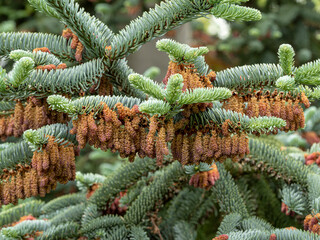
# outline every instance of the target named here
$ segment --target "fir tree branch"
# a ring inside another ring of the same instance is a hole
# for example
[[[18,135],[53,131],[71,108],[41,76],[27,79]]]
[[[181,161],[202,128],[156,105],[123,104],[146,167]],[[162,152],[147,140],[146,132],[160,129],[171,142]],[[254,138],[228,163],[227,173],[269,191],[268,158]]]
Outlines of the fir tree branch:
[[[61,59],[74,60],[74,56],[75,50],[71,49],[70,45],[70,41],[67,40],[61,36],[57,36],[52,34],[36,33],[23,33],[17,32],[19,33],[0,33],[0,55],[8,55],[13,50],[18,50],[18,49],[22,50],[31,51],[36,48],[47,47],[51,53]],[[88,57],[85,53],[83,58],[88,59]]]
[[[86,207],[84,203],[79,203],[81,204],[74,205],[66,208],[61,212],[56,215],[52,218],[50,219],[50,223],[53,225],[58,225],[64,223],[73,222],[80,223],[82,215]]]
[[[283,70],[284,75],[291,75],[294,68],[294,58],[295,54],[294,50],[291,45],[287,44],[282,44],[279,48],[278,52],[279,62],[280,65]]]
[[[245,205],[244,201],[241,196],[237,187],[230,173],[226,171],[222,164],[216,162],[220,176],[220,177],[216,182],[212,189],[213,193],[217,195],[217,199],[220,207],[220,211],[227,213],[236,213],[240,214],[244,218],[249,216],[248,212]]]
[[[275,82],[279,77],[283,76],[283,71],[280,65],[270,64],[256,64],[254,65],[247,65],[240,67],[236,67],[228,69],[223,71],[217,72],[216,81],[213,82],[213,85],[217,87],[225,87],[231,89],[239,89],[254,88],[264,86],[274,86]]]
[[[132,224],[136,225],[140,224],[143,219],[149,211],[153,209],[157,201],[159,201],[168,191],[170,186],[181,177],[185,174],[179,162],[175,161],[175,162],[164,169],[154,180],[150,185],[144,188],[138,198],[134,201],[129,209],[126,213],[124,219],[127,224]]]
[[[97,208],[101,210],[107,208],[107,202],[118,193],[126,189],[130,185],[137,181],[140,177],[146,174],[150,171],[155,170],[156,166],[155,165],[155,160],[146,158],[144,159],[136,159],[133,163],[127,164],[121,167],[105,180],[105,182],[98,188],[89,200],[89,203],[97,204]]]
[[[53,226],[48,229],[42,233],[42,234],[39,238],[39,240],[57,240],[71,238],[76,238],[80,235],[78,235],[78,231],[80,227],[77,223],[69,222],[70,223],[65,223],[57,226]]]
[[[262,17],[261,13],[259,10],[251,8],[230,4],[219,4],[219,5],[211,10],[211,14],[215,16],[216,17],[222,18],[231,21],[237,20],[244,21],[256,21],[261,19]]]
[[[164,99],[164,89],[158,84],[151,79],[139,74],[130,74],[128,77],[129,81],[133,87],[142,91],[152,97],[162,100]]]
[[[72,101],[60,95],[52,95],[47,98],[47,101],[51,108],[60,112],[68,113],[68,114],[76,116],[76,115],[89,114],[92,110],[96,114],[101,112],[104,106],[100,103],[106,103],[109,108],[113,108],[117,103],[121,103],[125,106],[131,108],[135,105],[139,105],[141,101],[137,98],[122,96],[91,96],[83,97],[76,99]]]
[[[134,72],[127,64],[127,60],[125,59],[118,59],[120,60],[113,61],[110,66],[108,70],[108,75],[110,75],[111,81],[113,85],[114,86],[115,86],[117,90],[127,96],[129,96],[136,97],[141,99],[145,99],[146,97],[144,93],[137,89],[133,88],[128,80],[128,76]]]
[[[28,0],[29,4],[36,10],[45,14],[52,17],[59,19],[59,15],[58,14],[53,8],[49,7],[46,1],[47,0]]]
[[[103,23],[101,21],[85,12],[83,8],[80,8],[79,4],[74,2],[74,0],[46,0],[48,6],[52,8],[58,15],[60,20],[70,28],[77,36],[81,42],[85,47],[87,51],[91,57],[104,57],[105,48],[108,44],[109,46],[113,36],[112,31]]]
[[[319,78],[320,72],[320,60],[315,60],[317,61],[310,62],[303,65],[298,68],[294,73],[295,77],[295,81],[299,84],[314,85],[319,85],[320,83],[320,76]]]
[[[251,138],[249,142],[250,151],[250,155],[255,159],[263,163],[268,167],[270,167],[284,178],[288,180],[291,180],[306,187],[307,183],[307,178],[308,174],[313,173],[312,169],[302,163],[302,162],[282,153],[279,149],[261,141],[256,139]]]
[[[96,218],[89,222],[83,225],[80,231],[80,233],[90,238],[91,237],[96,237],[97,230],[98,231],[102,229],[109,229],[109,230],[115,227],[118,227],[124,225],[124,223],[123,219],[118,216],[108,215],[104,216],[103,216]]]
[[[223,218],[223,219],[218,229],[217,234],[218,235],[227,234],[231,232],[236,231],[240,225],[242,218],[240,214],[238,213],[231,213],[227,215]]]
[[[21,217],[31,214],[32,216],[37,217],[40,215],[40,210],[43,206],[44,204],[42,201],[38,200],[32,200],[34,201],[29,201],[25,203],[20,204],[7,210],[3,210],[0,214],[0,227],[2,227],[11,223],[19,221]]]
[[[21,239],[27,234],[28,234],[39,231],[44,231],[50,228],[50,224],[48,221],[42,220],[29,220],[25,221],[24,221],[12,227],[8,227],[1,230],[1,233],[5,236],[10,238]]]
[[[292,184],[289,186],[290,185],[285,185],[281,192],[282,198],[282,202],[286,204],[287,205],[289,210],[301,215],[302,215],[307,212],[307,200],[300,186],[296,184]],[[320,197],[320,195],[317,196]],[[308,185],[309,187],[309,182]]]
[[[136,51],[142,44],[162,35],[171,30],[193,19],[197,18],[201,15],[205,15],[210,13],[211,8],[221,1],[220,0],[216,0],[211,4],[205,0],[170,0],[172,1],[167,0],[162,2],[153,9],[149,10],[149,12],[145,12],[142,17],[139,17],[128,25],[115,36],[111,44],[111,49],[106,51],[107,57],[111,60],[122,58],[127,55]]]
[[[65,69],[60,69],[52,71],[46,71],[36,70],[32,71],[28,78],[16,89],[14,93],[3,93],[4,96],[8,97],[15,94],[17,92],[25,91],[34,92],[37,94],[43,94],[48,95],[56,93],[77,94],[81,91],[88,91],[93,85],[97,84],[103,73],[103,68],[102,63],[99,59],[88,62],[77,66]]]
[[[48,215],[49,214],[57,211],[67,207],[72,206],[83,203],[86,201],[86,197],[84,193],[79,193],[75,194],[71,194],[62,196],[54,199],[45,204],[41,209],[42,214]]]
[[[182,105],[187,104],[200,103],[209,102],[213,102],[219,100],[223,100],[229,98],[232,94],[230,90],[226,88],[223,88],[218,87],[214,88],[195,88],[191,90],[188,90],[180,95],[180,98],[178,99],[178,103]]]

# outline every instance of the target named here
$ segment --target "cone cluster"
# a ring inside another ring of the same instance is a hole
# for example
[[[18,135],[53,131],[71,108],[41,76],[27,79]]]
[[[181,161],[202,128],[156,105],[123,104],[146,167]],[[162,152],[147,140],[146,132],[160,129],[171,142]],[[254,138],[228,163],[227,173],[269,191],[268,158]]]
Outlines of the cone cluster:
[[[47,145],[44,147],[42,152],[34,152],[32,160],[31,166],[27,165],[23,166],[19,165],[16,170],[9,170],[4,169],[1,178],[0,192],[2,204],[6,205],[10,203],[17,203],[18,199],[23,199],[40,195],[42,198],[47,193],[56,188],[57,181],[64,184],[75,179],[75,161],[74,146],[72,145],[66,146],[58,145],[54,140],[56,139],[50,135]]]
[[[304,155],[305,159],[305,164],[307,165],[311,165],[315,163],[319,166],[320,166],[320,152],[313,152],[315,153],[307,154]]]
[[[312,232],[320,235],[320,224],[319,226],[320,213],[315,214],[317,215],[307,215],[304,221],[304,230]]]
[[[55,111],[49,110],[48,103],[47,105],[46,99],[37,99],[34,97],[29,97],[24,107],[21,101],[17,101],[15,106],[14,113],[9,115],[0,115],[0,137],[3,142],[6,138],[10,136],[18,137],[22,135],[25,130],[30,129],[37,129],[41,127],[49,124],[60,123],[64,123],[69,120],[67,114]]]
[[[129,157],[130,160],[134,160],[137,152],[141,158],[147,156],[151,158],[157,158],[159,166],[160,164],[161,166],[164,155],[169,154],[169,151],[166,142],[171,141],[174,134],[174,130],[173,119],[166,123],[160,121],[162,120],[155,116],[150,118],[150,122],[147,118],[146,115],[139,112],[137,104],[131,110],[118,102],[113,110],[108,107],[105,103],[100,103],[103,105],[103,109],[101,113],[95,116],[93,112],[87,115],[80,115],[77,120],[73,121],[73,129],[71,130],[71,134],[77,134],[77,140],[81,149],[88,143],[103,150],[111,149],[114,152],[119,152],[121,157]]]
[[[213,168],[211,170],[203,172],[198,172],[192,176],[189,182],[189,185],[193,185],[192,186],[201,188],[208,189],[215,184],[215,180],[216,182],[220,177],[216,164],[213,164],[209,167]]]
[[[236,162],[245,155],[249,153],[249,141],[246,133],[237,131],[231,134],[228,129],[229,121],[228,119],[225,123],[220,126],[216,125],[208,125],[207,127],[198,130],[193,133],[194,130],[186,128],[176,131],[171,146],[171,148],[174,158],[179,160],[182,165],[193,164],[198,164],[201,162],[205,162],[211,165],[212,159],[222,162],[227,158],[232,158],[232,160]]]
[[[84,48],[83,44],[79,41],[79,38],[71,31],[72,30],[68,28],[64,30],[63,29],[62,36],[63,37],[69,40],[69,39],[73,39],[71,41],[71,46],[70,44],[71,49],[76,49],[75,56],[76,61],[81,62],[82,60],[82,55]]]
[[[223,108],[244,114],[250,117],[268,116],[272,116],[276,117],[281,118],[286,121],[287,125],[280,130],[284,131],[295,131],[300,128],[304,128],[305,122],[303,108],[301,107],[302,103],[305,107],[310,107],[310,103],[304,92],[295,97],[291,96],[290,93],[285,94],[282,92],[278,93],[276,89],[273,93],[260,91],[254,94],[249,94],[245,96],[240,96],[235,92],[232,97],[224,101]]]

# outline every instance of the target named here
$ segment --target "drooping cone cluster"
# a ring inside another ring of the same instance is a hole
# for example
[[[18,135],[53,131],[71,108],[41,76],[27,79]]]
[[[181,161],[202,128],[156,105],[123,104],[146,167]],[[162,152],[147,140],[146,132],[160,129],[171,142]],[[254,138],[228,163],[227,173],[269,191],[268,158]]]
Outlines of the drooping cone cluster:
[[[189,185],[193,185],[192,186],[201,188],[208,189],[215,184],[215,180],[216,182],[220,177],[216,164],[213,164],[209,167],[213,168],[211,170],[203,172],[198,172],[192,176],[189,182]]]
[[[207,75],[202,76],[197,73],[197,69],[192,64],[188,65],[176,63],[171,61],[169,65],[167,73],[163,81],[164,84],[167,85],[170,76],[176,74],[181,74],[183,77],[183,87],[182,91],[184,92],[188,89],[201,88],[213,88],[211,82],[215,80],[216,74],[212,71]],[[208,107],[212,107],[212,103],[199,103],[195,104],[184,105],[182,108],[184,109],[183,114],[187,119],[191,113],[197,113],[201,111],[205,111]]]
[[[192,129],[192,127],[184,127],[180,129],[176,129],[175,135],[172,142],[171,148],[174,158],[179,160],[182,165],[191,164],[198,164],[201,162],[205,162],[211,165],[212,159],[222,162],[227,158],[231,158],[235,161],[249,153],[249,141],[246,133],[237,130],[233,133],[229,132],[229,128],[235,130],[228,126],[232,124],[228,119],[222,126],[214,125],[209,125],[201,129],[197,130]],[[178,122],[174,127],[179,127]]]
[[[306,154],[304,155],[305,159],[305,164],[307,165],[311,165],[315,163],[319,166],[320,166],[320,152],[312,152],[314,153]]]
[[[20,137],[24,131],[28,129],[37,129],[41,127],[49,124],[60,123],[65,123],[69,119],[67,114],[55,111],[49,110],[48,103],[47,105],[46,99],[38,99],[34,97],[29,97],[27,101],[25,107],[21,101],[17,101],[15,106],[14,113],[10,115],[0,115],[0,137],[3,142],[7,137],[11,136]]]
[[[305,122],[304,113],[301,104],[304,104],[305,107],[309,107],[310,103],[304,92],[295,97],[291,96],[289,92],[286,95],[282,92],[278,93],[276,89],[273,93],[260,91],[259,91],[254,94],[249,94],[244,96],[240,96],[235,92],[232,97],[224,101],[223,108],[245,114],[250,117],[267,116],[272,116],[276,117],[281,118],[286,121],[287,125],[280,130],[284,131],[294,131],[300,128],[304,128]]]
[[[69,39],[73,39],[71,41],[71,45],[69,46],[73,49],[76,49],[75,57],[76,61],[81,62],[82,60],[82,53],[84,49],[84,48],[83,44],[79,41],[79,38],[71,31],[72,30],[68,28],[64,30],[63,29],[62,36],[63,37],[69,40]]]
[[[73,144],[66,146],[58,145],[54,140],[56,139],[50,135],[47,145],[44,147],[42,152],[34,152],[32,160],[31,166],[27,165],[23,166],[19,165],[15,171],[11,170],[9,171],[5,169],[3,171],[4,173],[1,177],[2,183],[1,181],[0,189],[1,203],[5,205],[12,203],[16,203],[18,199],[23,199],[40,195],[42,198],[47,193],[56,188],[57,181],[64,184],[75,179],[75,153]]]
[[[88,115],[80,115],[77,120],[73,121],[73,129],[71,130],[71,134],[77,134],[77,140],[81,149],[88,143],[103,150],[111,149],[114,152],[119,152],[121,157],[129,157],[130,161],[134,159],[137,152],[141,158],[147,156],[151,158],[157,158],[159,166],[160,164],[161,166],[164,155],[169,154],[169,151],[166,143],[172,140],[174,134],[173,119],[164,125],[156,116],[150,118],[150,123],[146,116],[146,115],[139,112],[137,105],[130,109],[124,106],[120,103],[116,104],[115,109],[111,109],[105,104],[103,103],[103,109],[101,113],[97,115],[95,120],[93,112]]]
[[[320,235],[320,224],[319,226],[320,213],[315,214],[317,215],[310,215],[310,214],[305,217],[304,224],[304,230],[312,232]]]

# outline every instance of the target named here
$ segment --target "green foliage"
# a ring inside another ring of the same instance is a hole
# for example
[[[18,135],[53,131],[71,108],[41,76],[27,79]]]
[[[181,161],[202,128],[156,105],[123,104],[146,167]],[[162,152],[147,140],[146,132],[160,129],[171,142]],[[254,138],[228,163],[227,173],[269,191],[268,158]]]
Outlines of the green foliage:
[[[217,235],[227,234],[236,230],[239,226],[242,220],[242,218],[240,214],[238,213],[231,213],[227,215],[223,218],[223,219],[221,223],[217,232]]]
[[[36,48],[40,48],[46,46],[50,51],[53,54],[61,59],[74,60],[74,50],[71,49],[70,46],[65,38],[51,34],[35,33],[0,33],[0,55],[9,55],[12,50],[16,50],[18,49],[22,50],[31,51]]]
[[[9,73],[8,78],[8,83],[9,83],[15,88],[19,87],[29,75],[31,72],[34,66],[34,61],[29,57],[23,57],[18,61],[16,62],[11,72]]]
[[[218,168],[220,176],[220,177],[215,184],[212,191],[216,194],[219,200],[218,204],[219,202],[220,211],[227,213],[237,213],[241,215],[243,217],[248,217],[248,212],[245,205],[244,201],[241,197],[238,189],[230,173],[226,171],[223,165],[217,163]]]
[[[182,44],[170,39],[162,39],[157,42],[156,46],[159,51],[167,52],[171,61],[188,63],[192,63],[201,56],[208,53],[209,49],[205,47],[193,48],[186,44]]]
[[[282,76],[284,77],[280,77],[276,82],[276,86],[281,89],[286,90],[293,90],[295,85],[295,81],[294,78],[293,78],[289,76]]]
[[[86,199],[85,194],[81,193],[77,193],[79,194],[72,194],[63,196],[56,198],[53,200],[44,205],[41,209],[41,212],[44,214],[49,214],[57,211],[67,207],[83,203]]]
[[[319,85],[319,77],[320,69],[319,71],[320,61],[317,61],[319,60],[308,63],[307,63],[298,68],[295,72],[295,78],[296,82],[302,84],[315,85]]]
[[[217,100],[221,100],[229,98],[232,95],[230,90],[226,88],[222,88],[216,87],[218,88],[197,88],[190,90],[188,90],[182,94],[181,95],[178,101],[178,103],[182,105],[186,104],[190,104],[208,102],[213,102]]]
[[[106,178],[106,177],[99,174],[91,174],[93,173],[82,174],[81,172],[77,172],[76,175],[77,188],[78,186],[79,190],[86,191],[87,191],[89,187],[96,183],[103,183]]]
[[[218,17],[231,21],[237,20],[244,21],[256,21],[261,19],[262,17],[261,13],[259,10],[241,6],[225,3],[221,3],[223,4],[220,4],[216,7],[212,9],[211,14],[217,17]]]
[[[303,215],[304,212],[306,212],[307,208],[306,204],[307,200],[300,186],[298,185],[293,185],[287,186],[284,187],[281,192],[283,200],[283,202],[287,205],[289,210],[301,215]],[[310,183],[307,185],[310,186]]]
[[[110,44],[113,34],[109,28],[98,19],[85,12],[83,8],[80,8],[79,4],[74,2],[74,0],[66,0],[60,1],[50,0],[46,0],[47,6],[52,8],[60,20],[70,28],[77,35],[81,42],[86,48],[87,54],[93,57],[103,57],[104,55],[105,47]],[[84,28],[87,31],[83,31]]]
[[[283,73],[286,75],[291,75],[294,65],[294,58],[295,54],[294,50],[291,45],[287,44],[282,44],[279,48],[278,52],[279,62],[280,65],[283,70]]]
[[[164,92],[162,88],[159,85],[149,78],[146,77],[138,74],[132,74],[128,76],[128,78],[132,86],[155,98],[159,99],[163,99],[164,97]]]
[[[223,71],[217,72],[216,82],[215,80],[212,85],[219,87],[225,87],[231,89],[244,88],[253,87],[254,88],[258,86],[270,86],[274,85],[276,80],[283,75],[283,71],[280,65],[270,64],[258,64],[254,65],[248,65],[240,67],[236,67],[228,69]]]
[[[34,201],[30,201],[20,204],[17,206],[4,210],[0,213],[0,226],[2,227],[5,225],[11,224],[11,223],[19,221],[21,217],[31,214],[32,216],[37,217],[39,216],[41,212],[41,208],[42,208],[44,204],[42,201],[38,200],[32,200]]]
[[[106,208],[107,202],[119,192],[126,189],[130,185],[137,181],[140,177],[146,174],[150,171],[155,170],[155,160],[146,158],[144,159],[136,159],[133,163],[125,164],[116,171],[111,175],[107,177],[107,178],[104,182],[99,188],[92,196],[89,201],[90,202],[96,204],[99,209],[103,209]]]
[[[182,93],[183,83],[183,79],[182,75],[178,74],[176,74],[169,77],[167,85],[165,91],[165,100],[171,104],[175,104],[176,102],[180,97]]]
[[[180,163],[176,161],[164,169],[154,180],[149,186],[143,189],[141,193],[138,197],[132,204],[130,208],[125,215],[124,220],[129,224],[133,224],[138,225],[147,213],[148,212],[153,209],[158,199],[163,197],[164,194],[168,192],[170,186],[182,176],[183,176],[183,172]]]
[[[39,238],[41,240],[57,240],[67,238],[74,238],[77,236],[78,236],[79,225],[75,223],[71,222],[63,224],[60,225],[51,227],[45,231],[43,233]]]
[[[44,231],[50,228],[50,224],[48,221],[42,220],[33,220],[31,221],[24,221],[18,224],[13,227],[10,227],[2,229],[2,234],[5,236],[10,238],[11,237],[16,239],[20,239],[24,237],[27,233],[28,234],[38,231]]]

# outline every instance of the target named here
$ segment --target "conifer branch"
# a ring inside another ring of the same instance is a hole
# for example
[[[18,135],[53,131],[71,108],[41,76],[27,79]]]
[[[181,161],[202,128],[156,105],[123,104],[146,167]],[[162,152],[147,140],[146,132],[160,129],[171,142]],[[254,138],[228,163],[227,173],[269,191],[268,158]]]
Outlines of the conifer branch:
[[[0,33],[0,55],[9,55],[12,50],[21,50],[32,51],[36,48],[40,48],[46,46],[50,51],[54,55],[61,59],[74,60],[74,56],[75,50],[71,49],[70,45],[70,41],[67,40],[61,36],[57,36],[52,34],[36,33],[23,33],[17,32],[19,33]],[[83,58],[88,58],[86,54]]]
[[[53,8],[49,7],[46,1],[47,0],[28,0],[28,1],[32,7],[36,10],[45,14],[52,17],[59,19],[59,15],[58,14]]]
[[[158,84],[151,79],[139,74],[130,74],[128,77],[129,80],[132,86],[142,91],[152,97],[162,100],[164,99],[164,89],[159,86],[159,84]]]
[[[33,220],[31,221],[24,221],[12,227],[8,227],[1,230],[1,232],[5,237],[17,239],[21,239],[27,234],[28,234],[39,231],[44,231],[50,228],[51,227],[49,222],[44,220]]]
[[[216,182],[212,190],[217,196],[218,201],[220,208],[221,211],[227,213],[237,213],[241,215],[243,217],[248,217],[249,215],[244,202],[234,181],[230,173],[226,171],[224,167],[220,163],[216,163],[219,171],[220,177]]]
[[[137,181],[140,177],[146,174],[150,171],[155,170],[155,160],[146,158],[144,159],[136,159],[133,163],[127,164],[123,166],[112,174],[112,175],[105,180],[105,181],[99,188],[91,197],[89,200],[89,202],[97,205],[98,209],[102,209],[106,208],[107,203],[113,196],[121,191],[125,190],[125,188]]]
[[[142,220],[146,215],[149,211],[153,209],[157,201],[162,198],[164,194],[168,191],[170,186],[181,177],[185,174],[184,173],[180,163],[177,161],[165,168],[161,174],[155,178],[153,182],[147,187],[143,189],[141,193],[138,197],[132,204],[130,208],[127,212],[124,218],[127,223],[136,225],[140,224]]]
[[[220,72],[217,72],[216,81],[213,82],[213,85],[217,87],[225,87],[231,89],[239,89],[254,88],[264,86],[274,86],[275,82],[279,77],[283,76],[283,71],[280,65],[270,64],[257,64],[253,65],[247,65],[240,67],[231,68]]]
[[[197,18],[201,15],[206,15],[210,13],[210,9],[220,2],[220,0],[216,0],[212,3],[202,0],[179,0],[171,1],[167,0],[162,2],[153,9],[148,12],[145,12],[142,17],[140,17],[133,21],[117,34],[114,38],[111,44],[111,49],[106,51],[107,57],[112,60],[116,60],[136,51],[142,44],[162,35],[167,32],[193,19]]]
[[[223,218],[223,219],[218,229],[217,234],[218,235],[227,234],[231,232],[236,231],[240,225],[242,218],[240,214],[238,213],[231,213],[227,215]]]
[[[294,73],[295,77],[295,81],[299,84],[314,85],[319,85],[320,81],[319,74],[320,76],[320,60],[315,60],[317,61],[310,62],[303,65],[298,68]]]
[[[104,24],[101,21],[85,12],[83,8],[80,8],[79,4],[74,2],[74,0],[46,0],[48,6],[52,8],[58,15],[60,20],[70,28],[77,36],[81,42],[85,47],[90,56],[95,58],[104,56],[105,48],[111,42],[113,35],[112,31]]]
[[[278,52],[279,62],[279,63],[283,70],[284,75],[291,75],[294,68],[294,58],[295,54],[294,50],[291,45],[287,44],[282,44],[279,48]]]
[[[237,20],[244,21],[255,21],[259,20],[263,17],[262,16],[260,11],[256,9],[245,7],[240,6],[232,4],[222,4],[224,3],[220,4],[216,7],[211,10],[211,14],[215,16],[216,17],[222,18],[231,21]]]
[[[1,211],[0,216],[0,226],[2,227],[11,223],[19,221],[20,218],[27,215],[31,214],[32,216],[36,217],[40,216],[41,210],[44,204],[42,201],[38,200],[33,200],[18,205],[13,207],[6,210]]]
[[[250,139],[249,144],[250,150],[250,154],[255,160],[263,162],[267,166],[271,168],[286,180],[293,181],[304,186],[308,185],[307,184],[307,175],[313,173],[312,169],[305,165],[300,161],[287,155],[286,155],[276,148],[259,140],[255,139]]]
[[[83,203],[86,201],[86,197],[85,194],[81,193],[76,193],[78,194],[71,194],[62,196],[54,199],[47,203],[43,206],[41,208],[41,213],[45,215],[48,215],[64,208],[79,204]]]
[[[70,238],[74,238],[78,237],[78,231],[80,227],[77,223],[69,222],[70,223],[65,223],[57,226],[53,226],[48,229],[42,233],[42,234],[39,238],[39,240],[56,240]]]
[[[287,185],[283,188],[281,192],[282,196],[282,202],[287,206],[289,211],[292,211],[298,214],[302,215],[307,212],[307,205],[306,207],[307,200],[300,186],[296,184],[293,184],[289,186]],[[318,196],[319,198],[320,196],[320,192]],[[308,183],[309,187],[310,183]]]

